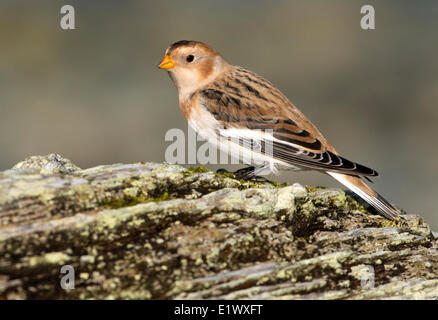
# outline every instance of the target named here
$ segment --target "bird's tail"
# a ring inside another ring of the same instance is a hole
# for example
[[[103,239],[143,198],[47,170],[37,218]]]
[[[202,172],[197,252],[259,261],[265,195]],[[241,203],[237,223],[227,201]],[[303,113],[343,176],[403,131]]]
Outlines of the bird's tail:
[[[330,172],[326,172],[331,176],[351,190],[380,212],[382,215],[391,220],[398,220],[399,218],[400,211],[393,206],[386,200],[376,192],[367,185],[360,177],[340,173]]]

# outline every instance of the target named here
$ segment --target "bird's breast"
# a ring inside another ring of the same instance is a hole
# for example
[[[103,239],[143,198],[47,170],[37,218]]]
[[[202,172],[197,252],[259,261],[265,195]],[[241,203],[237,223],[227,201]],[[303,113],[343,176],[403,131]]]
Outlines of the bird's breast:
[[[186,104],[181,104],[181,108],[187,119],[189,124],[197,133],[199,135],[206,140],[214,144],[217,144],[218,134],[221,127],[219,123],[209,111],[204,107],[200,104],[197,98],[197,92],[189,100],[190,102]]]

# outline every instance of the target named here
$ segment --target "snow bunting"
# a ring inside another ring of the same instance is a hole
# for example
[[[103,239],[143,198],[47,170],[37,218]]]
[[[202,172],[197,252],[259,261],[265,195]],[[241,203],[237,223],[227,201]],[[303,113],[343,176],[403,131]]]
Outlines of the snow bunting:
[[[184,116],[199,135],[214,145],[233,154],[251,153],[251,158],[267,163],[254,171],[254,175],[268,169],[274,173],[279,169],[304,170],[312,169],[325,172],[356,193],[388,219],[395,220],[399,217],[399,211],[364,182],[363,178],[378,176],[376,171],[360,164],[350,161],[339,155],[314,125],[271,83],[255,73],[238,66],[231,65],[215,50],[202,42],[182,40],[174,43],[166,49],[164,57],[158,67],[167,70],[178,90],[180,107]],[[254,143],[260,145],[261,149],[253,148]],[[271,151],[266,153],[269,145]]]

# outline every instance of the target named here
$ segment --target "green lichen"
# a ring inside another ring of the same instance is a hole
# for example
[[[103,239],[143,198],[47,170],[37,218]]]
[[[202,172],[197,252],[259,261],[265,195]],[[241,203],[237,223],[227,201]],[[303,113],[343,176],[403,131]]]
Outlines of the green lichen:
[[[307,191],[307,192],[311,192],[319,190],[323,190],[327,188],[326,187],[320,186],[308,186],[306,185],[305,187]]]
[[[226,177],[234,179],[236,179],[236,177],[234,173],[232,172],[225,171],[221,172],[215,172],[215,176],[219,177],[223,176],[221,177]]]
[[[348,206],[348,209],[351,211],[357,211],[362,213],[366,213],[368,212],[367,208],[370,208],[369,205],[364,202],[360,202],[353,197],[349,195],[347,195],[346,198]]]
[[[382,228],[392,226],[395,224],[391,221],[387,220],[383,221],[382,221],[380,225]]]
[[[169,200],[176,198],[178,197],[174,195],[172,196],[171,196],[167,193],[169,192],[165,192],[159,196],[155,197],[151,197],[139,196],[134,197],[126,196],[122,198],[112,198],[102,203],[104,207],[112,209],[116,209],[133,206],[142,203],[155,202],[159,202]]]
[[[264,180],[252,179],[244,180],[246,179],[240,179],[239,182],[240,183],[239,190],[244,190],[254,188],[260,188],[262,187],[267,188],[265,187],[274,188],[281,188],[285,187],[289,185],[287,182],[279,183],[276,182],[271,180],[265,179]]]
[[[146,197],[141,197],[131,198],[125,197],[123,198],[113,198],[103,202],[102,204],[103,206],[108,208],[115,209],[126,207],[133,206],[137,204],[142,203],[146,201]]]
[[[188,167],[187,170],[194,173],[202,173],[209,172],[211,171],[206,168],[207,167],[201,166],[197,166],[193,167]]]
[[[289,186],[290,184],[287,182],[278,183],[278,182],[270,180],[268,180],[268,182],[275,186],[277,188],[281,188]]]

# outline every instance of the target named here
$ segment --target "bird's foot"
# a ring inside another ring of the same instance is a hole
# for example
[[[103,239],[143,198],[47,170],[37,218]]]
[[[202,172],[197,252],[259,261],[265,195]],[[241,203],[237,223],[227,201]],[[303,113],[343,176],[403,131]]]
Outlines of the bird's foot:
[[[237,170],[233,172],[231,172],[225,169],[219,169],[215,172],[220,173],[232,173],[235,177],[236,179],[241,180],[249,180],[249,181],[262,183],[267,182],[271,183],[271,181],[261,176],[256,175],[256,168],[253,166],[247,166],[249,167],[242,168]]]

